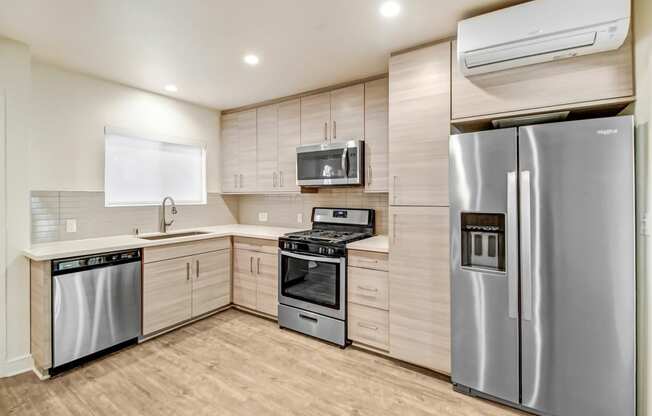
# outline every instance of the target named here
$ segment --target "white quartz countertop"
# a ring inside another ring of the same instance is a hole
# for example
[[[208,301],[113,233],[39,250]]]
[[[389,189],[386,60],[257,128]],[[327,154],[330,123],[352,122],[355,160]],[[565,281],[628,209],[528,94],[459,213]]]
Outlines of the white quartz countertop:
[[[370,251],[374,252],[387,253],[389,252],[389,241],[388,236],[384,235],[378,235],[373,237],[360,240],[347,244],[347,249],[355,250]]]
[[[298,231],[300,229],[253,225],[235,224],[170,231],[170,234],[198,231],[207,232],[205,234],[158,240],[148,240],[132,235],[124,235],[87,239],[63,241],[39,244],[34,245],[22,252],[25,256],[36,261],[41,261],[130,249],[157,246],[222,237],[245,237],[275,240],[286,233]],[[161,233],[140,234],[140,237],[154,236]]]

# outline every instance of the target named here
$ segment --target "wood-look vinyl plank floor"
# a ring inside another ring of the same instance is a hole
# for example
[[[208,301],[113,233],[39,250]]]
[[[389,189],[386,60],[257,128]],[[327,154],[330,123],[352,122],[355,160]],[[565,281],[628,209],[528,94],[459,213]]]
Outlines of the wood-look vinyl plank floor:
[[[84,365],[46,381],[40,381],[32,372],[0,380],[0,415],[127,415],[207,415],[234,416],[275,415],[376,416],[380,415],[495,416],[525,414],[482,400],[473,398],[454,392],[451,385],[441,378],[388,359],[353,348],[342,349],[287,330],[279,330],[277,323],[232,309],[183,328]]]

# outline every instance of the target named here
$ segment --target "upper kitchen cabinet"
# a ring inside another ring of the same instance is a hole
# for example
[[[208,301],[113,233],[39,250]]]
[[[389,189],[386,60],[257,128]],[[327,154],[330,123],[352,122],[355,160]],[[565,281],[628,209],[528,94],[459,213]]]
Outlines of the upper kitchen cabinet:
[[[239,192],[251,192],[256,190],[257,178],[257,114],[256,110],[250,110],[239,113],[238,120],[239,142],[239,158],[238,162],[239,168]]]
[[[451,46],[450,41],[392,56],[389,65],[389,173],[390,205],[432,206],[448,206],[448,143],[450,132],[450,68]]]
[[[367,170],[365,177],[365,192],[388,192],[388,78],[383,78],[378,80],[367,82],[365,85],[365,104],[364,115],[365,121],[364,125],[365,133],[365,165]]]
[[[278,104],[278,183],[277,189],[284,192],[297,192],[301,189],[296,185],[296,147],[300,145],[300,135],[301,129],[300,114],[300,99],[295,99]]]
[[[238,173],[239,169],[238,162],[238,114],[228,114],[221,117],[221,159],[222,163],[221,170],[221,188],[222,192],[227,193],[237,192],[238,186]]]
[[[339,141],[358,140],[364,138],[364,83],[327,92],[308,96],[301,98],[301,144],[312,144],[327,143]]]
[[[279,182],[278,173],[278,105],[272,105],[268,106],[257,108],[257,150],[256,154],[257,160],[257,189],[262,190],[275,190]]]
[[[331,109],[330,96],[330,92],[301,97],[301,120],[300,124],[301,128],[301,144],[317,144],[329,141],[330,133],[330,115]]]
[[[296,148],[300,143],[300,107],[299,100],[293,100],[281,103],[257,108],[257,191],[261,193],[280,192],[298,192],[299,188],[296,184]]]
[[[621,47],[617,50],[526,66],[468,77],[464,77],[458,68],[456,58],[452,63],[452,120],[459,122],[514,116],[531,113],[540,113],[558,110],[568,110],[591,106],[623,104],[633,100],[634,91],[633,72],[632,40],[630,36]],[[456,54],[456,43],[453,41],[453,54]]]
[[[354,140],[361,140],[364,136],[364,93],[365,95],[364,83],[352,86],[335,90],[331,92],[331,142]]]
[[[222,180],[222,193],[243,193],[256,191],[257,182],[257,126],[256,109],[222,116],[221,136]]]

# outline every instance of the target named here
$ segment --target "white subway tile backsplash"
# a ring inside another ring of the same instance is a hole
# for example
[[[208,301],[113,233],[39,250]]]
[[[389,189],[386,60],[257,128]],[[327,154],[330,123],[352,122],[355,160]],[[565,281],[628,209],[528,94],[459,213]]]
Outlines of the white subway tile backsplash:
[[[32,244],[57,241],[90,238],[133,233],[136,228],[142,233],[159,231],[159,206],[129,207],[104,207],[104,192],[32,191],[31,196],[31,207],[32,229],[31,236]],[[234,223],[238,221],[238,197],[209,194],[206,205],[179,206],[171,230]],[[66,220],[76,220],[76,232],[66,232]]]
[[[282,195],[248,195],[239,197],[239,223],[302,228],[309,228],[311,225],[310,221],[313,207],[323,206],[328,207],[369,208],[376,210],[376,234],[388,234],[388,197],[386,193],[375,194],[365,193],[360,189],[320,189],[318,193],[314,194]],[[264,212],[268,213],[266,222],[259,221],[258,212]],[[298,223],[297,219],[299,214],[303,214],[303,223]]]

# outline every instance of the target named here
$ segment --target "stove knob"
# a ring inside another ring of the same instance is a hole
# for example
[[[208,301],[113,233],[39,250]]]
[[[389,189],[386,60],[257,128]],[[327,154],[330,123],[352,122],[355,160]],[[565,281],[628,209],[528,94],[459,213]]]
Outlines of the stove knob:
[[[328,248],[327,253],[329,255],[334,255],[335,251],[333,248]]]

